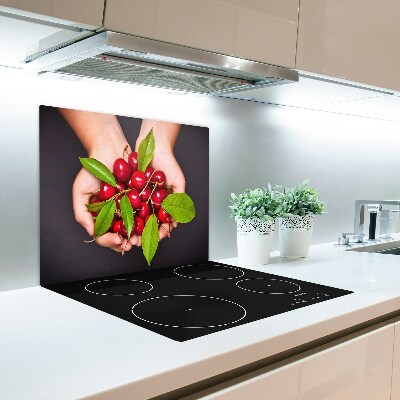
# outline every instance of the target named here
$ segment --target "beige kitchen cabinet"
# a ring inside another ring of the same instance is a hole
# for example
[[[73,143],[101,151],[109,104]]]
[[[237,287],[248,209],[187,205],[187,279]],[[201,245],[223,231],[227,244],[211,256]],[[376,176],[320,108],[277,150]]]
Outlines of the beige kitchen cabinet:
[[[106,29],[219,53],[287,67],[295,67],[298,13],[298,0],[145,0],[107,0],[104,24]]]
[[[285,364],[277,368],[271,367],[265,372],[247,379],[238,379],[185,398],[185,400],[203,399],[228,400],[257,400],[261,399],[278,400],[391,400],[393,346],[395,325],[391,324],[362,335],[341,342],[328,348],[316,349],[313,354]]]
[[[392,395],[391,400],[400,400],[400,322],[395,324],[394,347],[393,364],[392,387]]]
[[[389,89],[400,90],[400,25],[399,21],[400,9],[400,2],[396,0],[301,0],[299,20],[299,29],[296,68],[302,70],[340,78]]]
[[[4,12],[22,16],[31,17],[56,22],[72,23],[72,24],[83,28],[90,29],[98,28],[102,26],[105,0],[33,0],[0,0],[0,12]]]

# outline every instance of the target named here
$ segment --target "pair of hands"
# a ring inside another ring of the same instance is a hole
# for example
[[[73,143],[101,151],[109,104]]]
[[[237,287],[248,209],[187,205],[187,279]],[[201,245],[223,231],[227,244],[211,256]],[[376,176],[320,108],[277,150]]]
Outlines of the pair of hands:
[[[84,227],[90,236],[94,236],[94,222],[91,213],[87,210],[86,205],[89,201],[91,194],[97,191],[100,186],[100,181],[85,169],[83,167],[78,174],[74,182],[72,191],[73,203],[73,208],[76,221]],[[161,151],[155,151],[153,160],[151,166],[156,170],[162,170],[165,172],[168,186],[172,186],[174,192],[185,192],[185,178],[181,169],[174,156],[172,151],[162,149]],[[116,233],[107,233],[96,239],[97,244],[121,253],[129,251],[134,246],[141,246],[141,236],[133,235],[129,240],[121,237]],[[97,159],[102,162],[111,170],[115,159],[121,157],[121,151],[117,154],[110,152],[107,154],[89,154],[89,156]],[[177,228],[177,223],[173,221],[170,227],[168,223],[160,226],[159,233],[159,241],[168,236],[171,228]]]

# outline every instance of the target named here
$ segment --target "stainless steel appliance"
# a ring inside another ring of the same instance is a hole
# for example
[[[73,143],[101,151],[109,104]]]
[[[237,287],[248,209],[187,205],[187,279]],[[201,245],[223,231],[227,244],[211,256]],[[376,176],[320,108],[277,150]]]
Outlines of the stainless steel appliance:
[[[286,83],[298,81],[298,72],[290,69],[239,58],[133,36],[109,31],[105,31],[80,40],[76,42],[60,42],[58,36],[53,45],[49,37],[33,54],[26,58],[27,67],[38,74],[53,73],[73,76],[94,78],[159,87],[175,90],[219,96],[235,92],[235,97],[240,98],[240,94],[250,90]],[[257,100],[256,93],[253,99]]]

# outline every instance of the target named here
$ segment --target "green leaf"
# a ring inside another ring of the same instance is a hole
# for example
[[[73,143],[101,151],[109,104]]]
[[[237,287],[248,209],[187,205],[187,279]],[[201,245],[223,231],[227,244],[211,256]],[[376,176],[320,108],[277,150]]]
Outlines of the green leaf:
[[[96,219],[94,231],[95,235],[95,239],[96,238],[100,236],[106,232],[110,227],[116,210],[116,204],[115,200],[113,200],[106,203],[103,207],[99,213]]]
[[[116,182],[115,178],[110,170],[103,164],[99,161],[93,158],[79,158],[82,165],[86,169],[92,174],[99,179],[109,184],[114,187],[116,187]]]
[[[167,196],[163,201],[161,205],[171,216],[176,222],[182,223],[186,223],[191,221],[196,215],[195,208],[194,204],[192,200],[187,194],[183,193],[175,193]]]
[[[284,214],[297,215],[303,216],[315,214],[315,215],[323,213],[326,203],[319,200],[317,192],[315,188],[308,186],[308,180],[304,180],[302,183],[292,188],[286,188],[282,197],[282,209]]]
[[[127,196],[125,194],[121,199],[120,203],[120,207],[121,213],[127,233],[128,238],[130,237],[132,230],[134,222],[134,212],[130,202]]]
[[[142,250],[145,257],[149,266],[150,266],[150,263],[154,256],[158,247],[159,236],[157,218],[153,213],[147,221],[142,234]]]
[[[249,189],[244,190],[244,192],[234,197],[231,196],[231,204],[229,207],[231,210],[231,216],[237,219],[243,219],[258,218],[263,221],[273,219],[280,216],[283,210],[283,199],[282,194],[278,192],[279,186],[273,186],[269,183],[266,190],[264,187],[263,189],[257,188],[253,190]]]
[[[87,209],[90,211],[100,211],[107,202],[108,201],[104,201],[102,202],[92,203],[86,204]]]
[[[138,153],[138,168],[139,170],[144,172],[147,167],[150,163],[153,158],[155,146],[155,142],[153,133],[153,129],[151,129],[149,133],[147,135],[142,141],[139,146]]]

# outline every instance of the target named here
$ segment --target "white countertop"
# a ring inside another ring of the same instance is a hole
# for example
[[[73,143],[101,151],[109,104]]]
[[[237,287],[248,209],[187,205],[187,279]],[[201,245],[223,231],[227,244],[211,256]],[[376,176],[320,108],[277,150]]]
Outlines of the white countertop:
[[[254,267],[256,270],[349,290],[355,293],[184,342],[177,342],[40,287],[15,290],[0,293],[0,397],[9,400],[20,399],[57,400],[85,398],[129,400],[146,399],[247,364],[400,309],[400,257],[373,253],[348,252],[331,244],[312,246],[309,258],[299,260],[281,259],[273,252],[269,265]],[[236,259],[221,260],[236,266]]]

